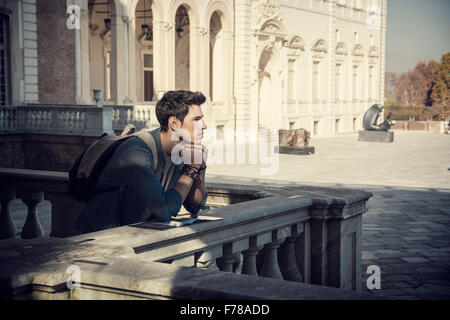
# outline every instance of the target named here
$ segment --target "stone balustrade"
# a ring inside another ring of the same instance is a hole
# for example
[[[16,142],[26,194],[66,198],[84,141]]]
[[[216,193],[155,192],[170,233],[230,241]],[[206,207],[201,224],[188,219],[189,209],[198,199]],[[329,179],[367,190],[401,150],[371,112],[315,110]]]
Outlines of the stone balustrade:
[[[121,131],[126,125],[130,123],[134,124],[136,128],[141,129],[145,127],[151,129],[159,126],[156,116],[155,111],[156,105],[156,101],[155,103],[145,104],[138,104],[127,106],[113,106],[112,126],[115,131]]]
[[[114,131],[120,131],[129,123],[133,124],[139,129],[146,128],[154,128],[159,126],[155,112],[156,103],[148,104],[122,105],[104,105],[100,108],[90,105],[51,105],[31,104],[23,106],[0,106],[0,134],[27,133],[60,135],[99,136],[105,132],[110,134]]]
[[[69,241],[82,242],[87,241],[94,245],[111,245],[128,248],[134,252],[133,258],[142,261],[150,261],[182,266],[203,268],[217,266],[221,271],[238,272],[239,256],[243,257],[241,273],[246,274],[335,287],[359,291],[361,274],[361,243],[362,215],[366,210],[365,204],[371,194],[359,190],[310,187],[294,187],[278,188],[208,184],[209,197],[204,210],[200,211],[198,222],[182,227],[170,227],[155,221],[151,221],[69,237]],[[2,204],[0,237],[4,239],[12,237],[17,233],[7,205],[15,197],[22,199],[29,209],[27,221],[28,226],[22,230],[22,239],[42,236],[35,205],[44,198],[52,202],[52,217],[51,236],[65,237],[75,234],[71,227],[83,205],[67,196],[67,173],[61,173],[14,169],[0,169],[0,200]]]

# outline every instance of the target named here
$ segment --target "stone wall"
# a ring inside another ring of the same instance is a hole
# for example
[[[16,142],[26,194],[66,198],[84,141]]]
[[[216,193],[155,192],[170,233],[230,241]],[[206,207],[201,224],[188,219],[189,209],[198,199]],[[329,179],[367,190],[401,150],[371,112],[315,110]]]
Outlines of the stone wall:
[[[75,30],[69,30],[66,25],[66,1],[43,0],[39,0],[36,7],[38,26],[38,71],[40,80],[38,87],[40,103],[47,103],[68,104],[75,103],[76,92],[75,63]]]
[[[445,126],[445,122],[441,121],[396,121],[396,123],[390,128],[393,130],[407,130],[424,131],[428,131],[436,133],[443,133],[444,131]]]
[[[87,146],[93,142],[96,138],[92,137],[28,134],[12,134],[10,135],[3,135],[0,141],[0,148],[3,152],[0,153],[0,167],[13,168],[30,169],[52,171],[69,171],[73,163],[78,156]]]

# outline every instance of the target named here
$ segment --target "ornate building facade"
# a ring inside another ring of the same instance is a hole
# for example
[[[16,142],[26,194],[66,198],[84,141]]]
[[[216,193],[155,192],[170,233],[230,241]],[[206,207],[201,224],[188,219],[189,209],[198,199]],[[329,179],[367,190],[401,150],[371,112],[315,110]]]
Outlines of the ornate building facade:
[[[383,103],[386,23],[386,0],[89,0],[2,0],[0,4],[0,31],[2,104],[40,103],[45,104],[92,104],[92,88],[102,89],[104,104],[121,105],[148,105],[150,110],[166,90],[185,89],[202,91],[209,99],[204,111],[208,126],[224,133],[243,130],[303,128],[318,136],[326,136],[360,130],[365,111],[374,103]]]

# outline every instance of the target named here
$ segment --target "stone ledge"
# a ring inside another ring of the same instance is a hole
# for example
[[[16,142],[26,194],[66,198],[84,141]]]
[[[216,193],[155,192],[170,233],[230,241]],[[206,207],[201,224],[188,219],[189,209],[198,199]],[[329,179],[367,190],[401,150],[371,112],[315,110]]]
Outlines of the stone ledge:
[[[238,274],[222,272],[214,270],[182,267],[147,261],[139,261],[130,257],[127,249],[122,247],[104,246],[73,242],[66,240],[51,238],[24,240],[15,239],[0,241],[0,261],[9,262],[0,264],[0,297],[4,299],[67,299],[71,297],[77,299],[140,299],[186,299],[190,300],[205,299],[254,299],[277,300],[324,299],[380,299],[368,294],[302,283]],[[81,272],[80,287],[71,291],[67,289],[66,282],[68,278],[67,269],[71,265],[77,265]]]

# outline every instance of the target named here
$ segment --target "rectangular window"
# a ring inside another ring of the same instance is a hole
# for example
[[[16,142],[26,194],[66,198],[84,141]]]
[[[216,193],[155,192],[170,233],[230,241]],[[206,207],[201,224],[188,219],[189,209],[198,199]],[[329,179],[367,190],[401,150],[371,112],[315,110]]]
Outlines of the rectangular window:
[[[319,100],[319,87],[318,89],[319,83],[319,62],[317,61],[316,60],[313,64],[312,84],[312,96],[313,100]]]
[[[314,121],[313,128],[313,135],[318,135],[319,125],[319,121]]]
[[[335,122],[335,133],[339,133],[340,131],[340,119],[336,119]]]
[[[374,67],[370,65],[369,70],[368,88],[368,100],[372,100],[373,98],[373,73]]]
[[[295,60],[291,59],[289,59],[288,64],[288,99],[290,100],[294,100],[295,98],[295,94],[294,90],[295,86]]]
[[[148,53],[144,53],[143,56],[143,93],[144,101],[152,101],[154,96],[153,75],[153,55]]]
[[[341,64],[336,64],[335,77],[335,99],[337,100],[341,100],[341,92],[340,94],[341,88]]]
[[[353,127],[352,125],[353,131],[356,131],[357,126],[356,128],[357,122],[357,118],[353,118]]]
[[[10,104],[10,75],[9,77],[10,69],[10,57],[9,52],[10,48],[9,41],[9,17],[4,15],[0,15],[0,105],[6,105]]]
[[[356,66],[353,66],[353,72],[352,79],[353,77],[352,84],[352,94],[353,100],[357,100],[358,98],[357,89],[358,91],[358,66],[354,65]]]

